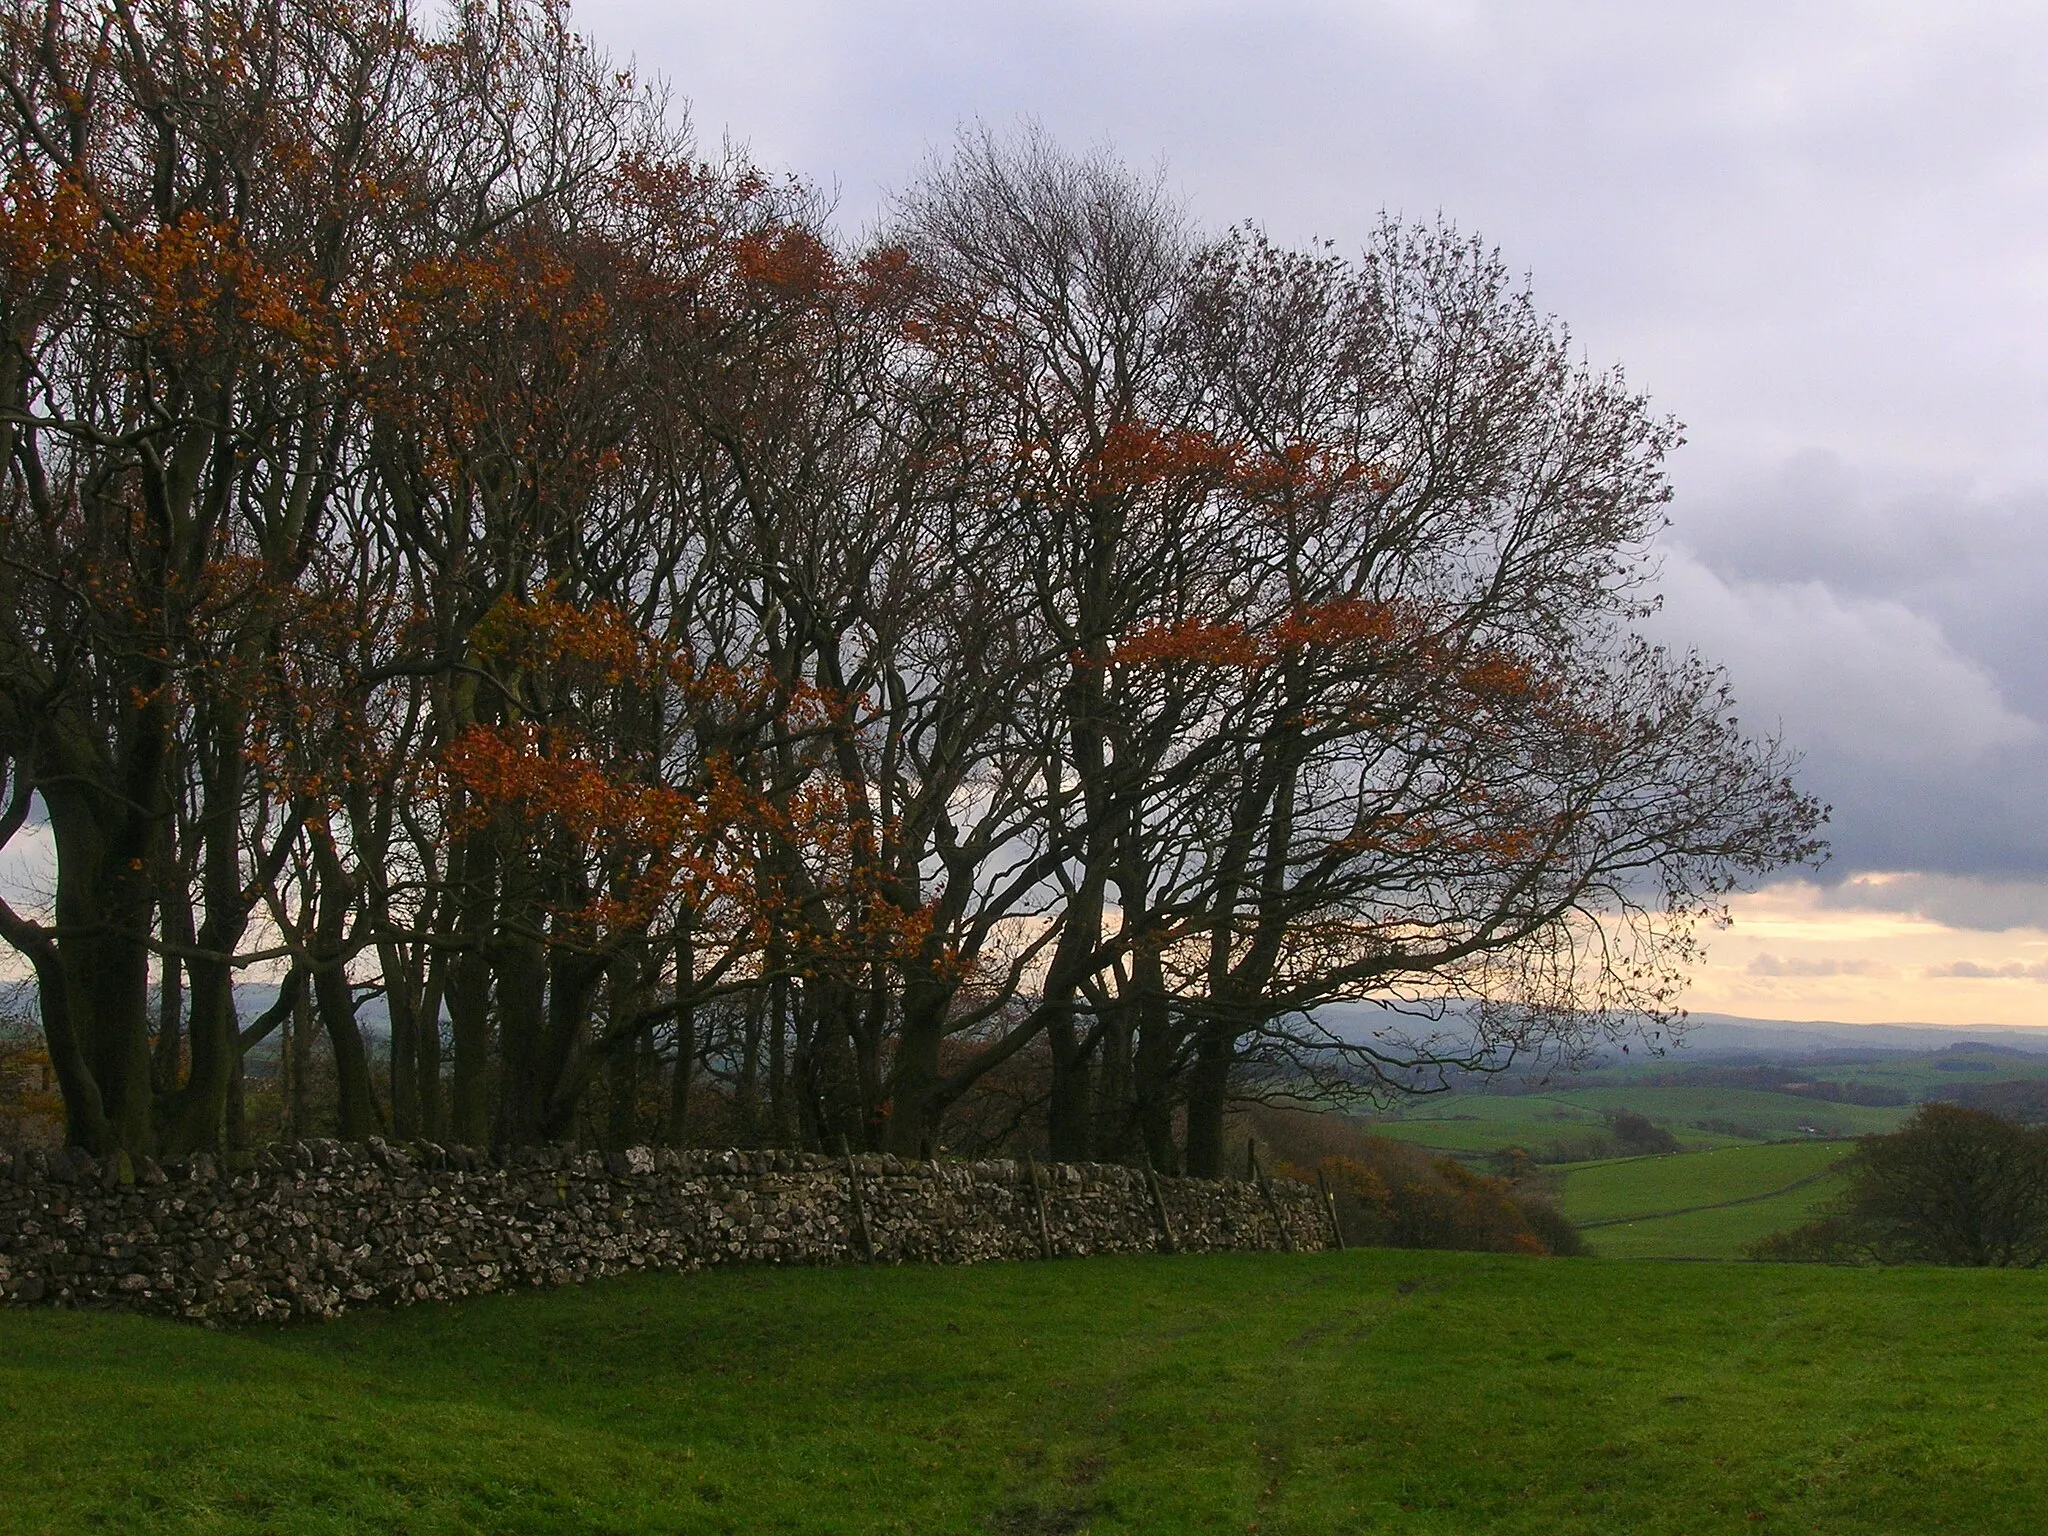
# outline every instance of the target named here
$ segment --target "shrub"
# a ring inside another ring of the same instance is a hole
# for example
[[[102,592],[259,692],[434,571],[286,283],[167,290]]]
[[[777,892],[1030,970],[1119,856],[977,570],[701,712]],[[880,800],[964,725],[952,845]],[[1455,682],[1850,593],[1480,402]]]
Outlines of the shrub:
[[[1652,1155],[1674,1153],[1681,1150],[1677,1139],[1667,1128],[1657,1125],[1643,1115],[1625,1110],[1609,1112],[1606,1118],[1615,1139],[1626,1152],[1637,1155]]]
[[[1868,1262],[1872,1257],[1869,1247],[1861,1242],[1853,1225],[1841,1216],[1834,1214],[1791,1229],[1771,1234],[1745,1246],[1744,1252],[1749,1258],[1769,1262],[1810,1262],[1843,1263]]]
[[[34,1145],[56,1145],[63,1137],[63,1112],[41,1031],[29,1008],[30,991],[25,985],[0,990],[0,1148]]]
[[[2048,1082],[2036,1079],[1963,1085],[1943,1092],[1942,1097],[1948,1101],[1996,1115],[2004,1119],[2022,1124],[2048,1124]]]
[[[1517,1198],[1520,1212],[1533,1234],[1556,1256],[1571,1257],[1584,1255],[1587,1250],[1582,1234],[1557,1206],[1546,1199],[1527,1195]]]
[[[1849,1183],[1843,1197],[1820,1220],[1751,1245],[1751,1257],[1780,1260],[1866,1260],[1973,1266],[2036,1266],[2048,1259],[2048,1133],[1949,1103],[1927,1103],[1898,1132],[1865,1137],[1843,1165]]]
[[[1270,1150],[1280,1173],[1312,1183],[1320,1171],[1334,1194],[1346,1241],[1355,1245],[1574,1255],[1584,1249],[1575,1229],[1538,1190],[1537,1177],[1526,1159],[1510,1159],[1506,1166],[1516,1177],[1491,1177],[1407,1143],[1373,1134],[1366,1126],[1339,1114],[1263,1107],[1247,1116],[1247,1130]]]
[[[1533,1161],[1540,1164],[1557,1164],[1593,1161],[1619,1156],[1623,1149],[1615,1137],[1605,1130],[1586,1130],[1557,1137],[1535,1148],[1530,1155]]]

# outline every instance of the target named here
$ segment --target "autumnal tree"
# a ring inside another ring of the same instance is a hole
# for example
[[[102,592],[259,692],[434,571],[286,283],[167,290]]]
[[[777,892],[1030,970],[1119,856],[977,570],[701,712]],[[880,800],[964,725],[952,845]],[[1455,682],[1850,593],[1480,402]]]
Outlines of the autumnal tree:
[[[369,235],[386,186],[402,180],[403,62],[411,32],[398,7],[159,2],[17,7],[0,25],[6,123],[5,401],[7,626],[0,739],[50,824],[57,861],[53,922],[0,913],[0,932],[35,965],[42,1016],[75,1140],[100,1151],[178,1150],[213,1143],[240,1054],[230,984],[252,911],[304,818],[294,786],[268,775],[258,743],[278,713],[265,662],[344,470],[354,413],[346,376],[379,287]],[[160,1097],[152,1071],[145,989],[152,948],[190,977],[189,1071]]]
[[[1049,569],[1021,569],[1067,677],[1052,781],[1076,785],[1060,848],[1061,929],[1037,1017],[1053,1038],[1052,1145],[1066,1156],[1144,1146],[1155,1161],[1179,1162],[1170,1127],[1184,1109],[1189,1167],[1215,1174],[1233,1067],[1248,1054],[1288,1056],[1294,1072],[1346,1062],[1349,1089],[1388,1084],[1424,1059],[1487,1060],[1541,1040],[1579,1042],[1668,1008],[1693,929],[1737,878],[1813,854],[1817,808],[1790,789],[1776,745],[1743,740],[1712,670],[1634,642],[1626,634],[1667,492],[1657,466],[1676,435],[1619,382],[1572,366],[1567,338],[1508,282],[1497,258],[1444,228],[1383,227],[1363,262],[1281,251],[1248,230],[1195,250],[1145,187],[1104,162],[1069,160],[1033,135],[1008,145],[980,134],[911,196],[909,246],[977,345],[983,388],[1000,404],[984,450],[1016,465],[1005,512]],[[1315,1010],[1343,1000],[1473,998],[1477,1031],[1388,1053],[1317,1026]],[[1089,1108],[1091,1058],[1100,1050],[1099,1105]]]
[[[903,202],[899,237],[928,281],[923,331],[967,368],[976,398],[967,424],[969,452],[985,469],[982,515],[1008,533],[1002,578],[1030,600],[1030,640],[1037,649],[1023,730],[1037,748],[1032,858],[1018,870],[1044,894],[1048,945],[1033,1007],[1018,1029],[1045,1034],[1051,1045],[1050,1145],[1056,1156],[1087,1156],[1096,1139],[1093,1065],[1107,1038],[1113,1070],[1129,1059],[1132,1036],[1126,1010],[1098,1005],[1106,968],[1117,952],[1150,953],[1119,936],[1146,932],[1148,892],[1135,858],[1138,820],[1158,767],[1174,753],[1181,724],[1199,714],[1208,679],[1181,670],[1140,675],[1112,664],[1117,645],[1151,625],[1171,625],[1233,574],[1206,511],[1225,457],[1192,423],[1193,399],[1170,351],[1193,240],[1157,184],[1134,177],[1106,156],[1072,159],[1035,131],[1011,143],[983,131],[964,138],[950,159],[937,161]]]
[[[1817,809],[1790,786],[1781,749],[1740,735],[1718,673],[1635,639],[1675,432],[1613,375],[1591,374],[1490,253],[1443,227],[1384,226],[1357,260],[1280,249],[1249,229],[1211,238],[1113,157],[975,131],[926,168],[873,242],[842,245],[818,196],[737,157],[699,159],[681,114],[575,33],[553,0],[461,0],[424,24],[399,0],[54,0],[0,23],[8,199],[0,218],[0,842],[46,824],[56,860],[49,909],[0,904],[0,936],[28,960],[72,1140],[140,1156],[237,1143],[251,1053],[291,1021],[295,1130],[307,1121],[300,1058],[316,1028],[333,1059],[337,1129],[495,1143],[688,1137],[699,1100],[737,1137],[926,1153],[968,1118],[988,1137],[1042,1115],[1050,1151],[1218,1172],[1226,1106],[1266,1084],[1358,1094],[1540,1044],[1565,1049],[1666,1015],[1695,930],[1739,882],[1816,853]],[[1323,1026],[1333,1004],[1465,1009],[1455,1037],[1365,1041]],[[257,973],[277,989],[245,1019],[235,979]]]
[[[1344,1091],[1400,1085],[1421,1065],[1498,1063],[1539,1042],[1566,1051],[1670,1015],[1694,931],[1738,880],[1815,855],[1819,808],[1792,789],[1781,749],[1740,734],[1721,678],[1694,658],[1673,658],[1629,635],[1667,493],[1659,463],[1677,435],[1621,383],[1572,363],[1568,336],[1510,282],[1497,256],[1445,228],[1386,224],[1357,264],[1321,251],[1288,254],[1241,230],[1202,254],[1186,348],[1222,415],[1211,433],[1240,447],[1228,514],[1244,532],[1238,567],[1265,576],[1229,619],[1181,630],[1187,660],[1238,680],[1227,708],[1206,724],[1220,746],[1159,819],[1162,940],[1190,1038],[1187,1153],[1191,1168],[1217,1169],[1232,1066],[1246,1055],[1338,1070]],[[1460,1031],[1431,1040],[1346,1037],[1318,1023],[1318,1010],[1349,1000],[1437,1005],[1469,999]],[[1175,637],[1159,636],[1137,656],[1154,665]]]

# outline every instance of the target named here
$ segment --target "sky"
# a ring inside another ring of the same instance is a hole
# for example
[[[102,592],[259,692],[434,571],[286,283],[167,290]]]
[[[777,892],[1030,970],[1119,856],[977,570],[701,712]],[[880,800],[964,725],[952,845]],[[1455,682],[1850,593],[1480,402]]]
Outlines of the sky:
[[[1158,165],[1200,223],[1258,222],[1280,239],[1358,246],[1382,213],[1449,220],[1497,246],[1597,368],[1615,365],[1687,428],[1662,562],[1657,637],[1725,663],[1749,726],[1778,733],[1803,754],[1802,785],[1832,805],[1832,860],[1737,899],[1686,999],[1692,1009],[1767,1018],[2048,1025],[2048,372],[2048,11],[2037,4],[1469,0],[863,0],[582,0],[574,23],[604,49],[669,82],[708,151],[725,139],[835,192],[841,227],[857,235],[964,124],[1038,122],[1070,147],[1110,146],[1138,166]]]

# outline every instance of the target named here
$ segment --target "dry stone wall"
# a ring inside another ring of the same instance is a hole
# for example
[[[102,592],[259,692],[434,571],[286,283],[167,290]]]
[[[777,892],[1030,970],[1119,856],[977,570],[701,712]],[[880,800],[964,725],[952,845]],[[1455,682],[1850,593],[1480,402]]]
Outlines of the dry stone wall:
[[[11,1305],[118,1307],[216,1323],[334,1316],[353,1306],[443,1300],[516,1287],[558,1285],[634,1269],[691,1270],[709,1264],[961,1263],[1135,1252],[1324,1248],[1331,1241],[1330,1217],[1314,1191],[1297,1184],[1158,1179],[1124,1166],[902,1161],[886,1155],[837,1159],[786,1152],[630,1150],[610,1157],[566,1148],[535,1148],[499,1160],[469,1149],[370,1142],[361,1146],[319,1141],[267,1148],[235,1172],[204,1156],[164,1166],[61,1149],[0,1153],[0,1299]]]

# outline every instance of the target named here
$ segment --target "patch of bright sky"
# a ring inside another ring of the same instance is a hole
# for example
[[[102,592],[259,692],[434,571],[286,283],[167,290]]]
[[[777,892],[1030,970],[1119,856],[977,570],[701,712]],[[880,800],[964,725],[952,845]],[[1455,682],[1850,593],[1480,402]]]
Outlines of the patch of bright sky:
[[[2048,1023],[2048,930],[2030,926],[1988,931],[1962,929],[1909,913],[1828,907],[1821,886],[1806,882],[1785,882],[1732,902],[1733,926],[1708,938],[1708,960],[1696,970],[1683,1002],[1690,1010],[1757,1018],[1872,1023],[1910,1022],[2028,1026]]]

